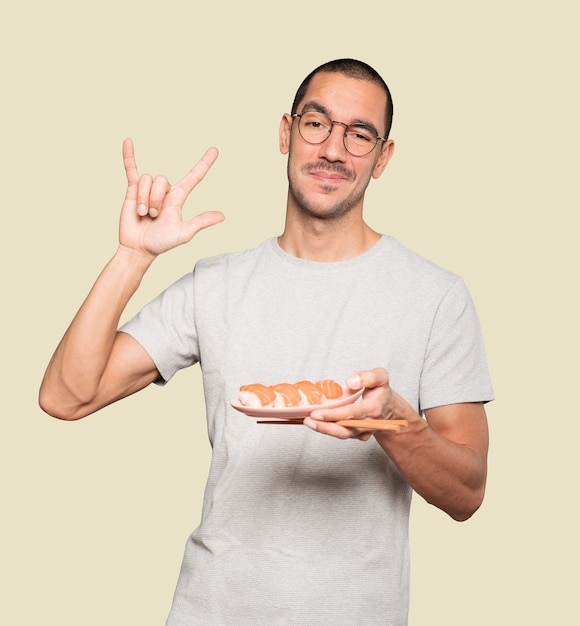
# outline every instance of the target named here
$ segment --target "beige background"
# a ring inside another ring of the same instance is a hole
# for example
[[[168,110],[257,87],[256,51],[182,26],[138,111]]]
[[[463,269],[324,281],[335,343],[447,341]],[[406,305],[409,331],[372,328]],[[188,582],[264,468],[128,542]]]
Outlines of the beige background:
[[[131,313],[205,255],[252,246],[281,230],[285,197],[285,159],[277,151],[277,125],[300,80],[317,64],[342,55],[365,59],[385,76],[394,93],[396,155],[384,176],[368,193],[367,221],[433,260],[465,276],[480,313],[498,401],[489,406],[491,441],[489,486],[485,504],[472,520],[460,525],[415,498],[412,514],[412,581],[411,626],[442,624],[452,626],[577,624],[578,521],[575,507],[579,418],[575,402],[578,370],[577,237],[579,141],[578,38],[574,2],[499,1],[339,2],[317,5],[250,1],[217,3],[125,1],[95,3],[33,0],[2,11],[0,42],[2,57],[2,357],[3,404],[0,439],[2,494],[0,581],[0,623],[15,626],[161,625],[169,608],[186,538],[197,524],[209,457],[198,369],[180,373],[166,389],[153,388],[72,425],[48,418],[37,408],[37,387],[52,351],[97,274],[115,249],[117,220],[125,185],[120,153],[123,137],[133,136],[141,169],[179,179],[209,145],[220,147],[221,159],[187,204],[187,216],[206,208],[224,210],[227,221],[156,262],[127,313]]]

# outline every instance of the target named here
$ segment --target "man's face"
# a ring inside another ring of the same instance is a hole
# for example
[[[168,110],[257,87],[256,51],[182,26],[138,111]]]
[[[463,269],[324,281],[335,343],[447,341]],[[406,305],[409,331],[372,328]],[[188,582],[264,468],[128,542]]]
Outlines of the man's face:
[[[331,135],[322,144],[310,144],[303,140],[298,131],[298,119],[285,115],[282,120],[280,131],[280,145],[282,153],[288,153],[289,203],[295,208],[321,218],[339,217],[354,209],[361,211],[365,192],[371,178],[380,176],[392,154],[394,146],[390,140],[384,144],[380,141],[371,153],[362,157],[353,156],[346,150],[343,139],[345,127],[338,124],[334,125]],[[337,73],[322,72],[314,76],[304,97],[297,109],[298,114],[311,108],[326,112],[330,119],[348,124],[364,122],[375,128],[380,136],[384,136],[385,122],[386,95],[380,87],[370,82],[356,79]]]

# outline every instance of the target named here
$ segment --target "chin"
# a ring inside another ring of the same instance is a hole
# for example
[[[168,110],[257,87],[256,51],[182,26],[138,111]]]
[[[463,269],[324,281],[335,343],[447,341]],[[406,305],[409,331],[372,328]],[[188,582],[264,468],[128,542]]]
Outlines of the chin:
[[[321,219],[337,219],[353,211],[361,203],[364,193],[356,193],[356,189],[348,196],[341,199],[336,198],[332,198],[334,192],[336,191],[334,187],[325,189],[301,189],[299,185],[295,184],[289,171],[289,188],[290,196],[293,200],[295,205],[302,214]]]
[[[341,201],[331,202],[327,201],[315,202],[293,194],[296,206],[299,208],[300,212],[309,216],[321,219],[335,219],[340,218],[356,209],[358,204],[358,200],[352,198],[348,198]]]

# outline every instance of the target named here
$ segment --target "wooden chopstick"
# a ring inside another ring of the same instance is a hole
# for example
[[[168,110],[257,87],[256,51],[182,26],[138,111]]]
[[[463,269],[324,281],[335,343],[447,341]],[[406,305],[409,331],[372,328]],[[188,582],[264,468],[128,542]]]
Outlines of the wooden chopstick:
[[[286,420],[284,419],[274,419],[272,420],[257,420],[256,424],[287,424],[302,425],[303,423],[303,419]]]
[[[338,425],[346,427],[351,427],[375,430],[395,430],[397,431],[408,425],[407,420],[403,420],[353,419],[346,419],[333,422]],[[258,420],[257,424],[294,424],[303,425],[303,419],[288,420],[280,419],[275,419],[273,420]]]
[[[339,420],[335,423],[342,426],[349,427],[362,428],[374,430],[399,430],[407,426],[408,424],[407,420],[389,420],[367,419],[346,419],[344,420]]]

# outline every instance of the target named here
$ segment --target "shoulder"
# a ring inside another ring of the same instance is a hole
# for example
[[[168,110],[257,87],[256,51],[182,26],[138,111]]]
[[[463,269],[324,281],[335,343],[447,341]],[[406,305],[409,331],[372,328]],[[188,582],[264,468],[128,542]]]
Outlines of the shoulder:
[[[384,269],[390,278],[402,286],[405,285],[413,291],[421,291],[426,294],[431,293],[445,293],[453,289],[462,289],[464,285],[461,276],[441,266],[412,250],[393,237],[383,235],[381,242],[381,261],[384,265]]]
[[[201,259],[195,264],[194,273],[217,272],[221,270],[230,270],[233,268],[242,268],[256,263],[266,255],[270,247],[270,239],[255,248],[247,249],[240,251],[227,252]]]

